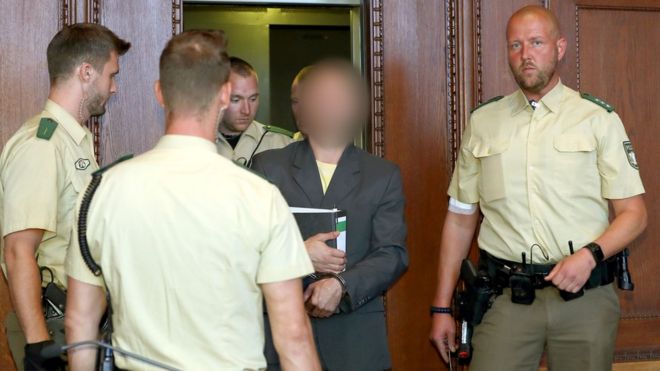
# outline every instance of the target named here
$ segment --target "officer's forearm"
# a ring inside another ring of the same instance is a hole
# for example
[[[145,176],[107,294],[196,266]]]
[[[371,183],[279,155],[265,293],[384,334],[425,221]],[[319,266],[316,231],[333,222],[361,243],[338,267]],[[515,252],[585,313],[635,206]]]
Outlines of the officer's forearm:
[[[5,259],[7,267],[9,293],[20,325],[28,344],[48,340],[49,336],[42,309],[41,300],[42,290],[40,273],[35,257],[35,252],[44,233],[25,234],[26,230],[5,236]]]
[[[460,266],[463,259],[468,255],[476,227],[479,217],[479,212],[469,215],[464,215],[448,212],[445,221],[442,233],[440,252],[439,257],[438,282],[433,305],[440,307],[450,307],[453,293],[457,283],[460,271]]]
[[[300,278],[286,281],[269,283],[261,285],[268,310],[268,314],[275,347],[278,353],[283,370],[321,370],[313,339],[311,326],[303,304],[302,286]]]
[[[101,318],[106,306],[104,293],[101,287],[90,285],[69,277],[65,323],[66,340],[68,344],[84,341],[93,340],[98,340],[99,336],[99,327]],[[68,356],[69,364],[72,371],[83,370],[94,370],[96,363],[97,349],[88,347],[68,350]]]
[[[643,232],[647,225],[647,211],[642,196],[638,195],[630,198],[617,200],[612,200],[615,217],[608,228],[595,242],[600,245],[606,259],[612,256],[622,250]]]

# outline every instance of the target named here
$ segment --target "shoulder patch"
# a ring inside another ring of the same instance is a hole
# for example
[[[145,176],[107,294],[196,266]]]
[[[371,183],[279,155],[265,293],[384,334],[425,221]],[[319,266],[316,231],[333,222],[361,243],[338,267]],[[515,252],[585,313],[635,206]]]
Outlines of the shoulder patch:
[[[472,113],[482,107],[486,105],[491,103],[496,102],[504,98],[504,96],[496,96],[478,105],[471,110],[470,113]]]
[[[127,154],[120,157],[116,160],[111,163],[108,164],[99,168],[99,169],[92,173],[92,176],[94,176],[102,174],[111,168],[120,163],[130,159],[134,157],[134,155],[132,154]]]
[[[268,131],[266,132],[271,132],[287,136],[291,138],[295,137],[294,136],[294,133],[290,131],[276,126],[270,125],[264,125],[264,130]]]
[[[581,93],[580,95],[582,98],[592,102],[593,103],[603,108],[609,113],[613,112],[615,109],[613,106],[603,100],[588,93]]]
[[[45,117],[40,120],[36,135],[36,137],[41,139],[50,140],[56,129],[58,125],[57,121]]]

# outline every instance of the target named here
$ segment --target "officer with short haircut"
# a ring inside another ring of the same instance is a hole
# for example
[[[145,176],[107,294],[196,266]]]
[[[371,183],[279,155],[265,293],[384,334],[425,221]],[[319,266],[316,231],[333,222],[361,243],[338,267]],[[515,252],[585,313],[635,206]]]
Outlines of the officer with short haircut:
[[[456,326],[452,315],[451,302],[462,261],[468,253],[481,211],[483,215],[479,233],[480,267],[490,280],[497,296],[479,324],[475,327],[473,341],[474,352],[470,370],[538,370],[542,353],[547,350],[549,370],[611,370],[620,311],[618,298],[613,286],[613,257],[635,239],[646,227],[647,215],[642,195],[644,191],[632,145],[614,108],[602,100],[587,94],[580,94],[561,83],[556,66],[565,54],[567,42],[561,35],[556,17],[547,8],[528,6],[517,11],[509,20],[506,33],[509,65],[520,89],[508,96],[491,99],[474,110],[464,134],[455,170],[448,192],[450,199],[442,235],[437,292],[432,306],[433,322],[431,337],[446,362],[450,351],[456,351]],[[610,223],[609,204],[614,212]]]
[[[0,214],[2,234],[2,250],[10,294],[15,312],[10,314],[7,320],[8,341],[18,368],[22,370],[23,346],[26,342],[24,366],[29,370],[49,369],[57,367],[41,358],[40,349],[51,341],[51,336],[63,338],[61,319],[66,279],[63,265],[67,249],[70,243],[74,204],[92,172],[99,168],[94,155],[93,136],[84,123],[91,117],[104,114],[106,103],[117,90],[115,78],[119,72],[118,58],[129,50],[131,44],[120,39],[111,30],[96,24],[74,24],[63,29],[54,36],[47,48],[48,69],[51,85],[49,95],[43,111],[23,124],[4,147],[0,159]],[[51,319],[47,328],[42,307],[42,287],[47,288],[45,294]]]
[[[248,62],[237,57],[230,57],[231,66],[230,81],[232,89],[230,103],[219,124],[217,142],[218,151],[221,155],[249,168],[252,159],[256,154],[267,150],[282,148],[293,142],[294,133],[282,128],[271,125],[265,125],[255,120],[259,105],[259,85],[257,72]]]
[[[155,86],[156,98],[166,111],[166,132],[153,149],[134,159],[97,171],[80,204],[76,235],[80,236],[67,254],[66,271],[69,278],[66,325],[68,344],[98,339],[98,323],[107,304],[111,309],[113,345],[180,369],[193,370],[261,370],[265,368],[262,303],[267,304],[277,350],[287,370],[320,371],[310,323],[305,313],[301,278],[313,272],[313,267],[292,214],[277,188],[258,176],[218,155],[215,144],[217,123],[229,103],[230,87],[228,83],[229,67],[224,34],[220,31],[188,31],[171,38],[161,55],[158,81]],[[95,348],[69,349],[69,360],[73,370],[92,370],[96,362]],[[117,366],[123,369],[144,369],[145,365],[134,360],[116,356]]]

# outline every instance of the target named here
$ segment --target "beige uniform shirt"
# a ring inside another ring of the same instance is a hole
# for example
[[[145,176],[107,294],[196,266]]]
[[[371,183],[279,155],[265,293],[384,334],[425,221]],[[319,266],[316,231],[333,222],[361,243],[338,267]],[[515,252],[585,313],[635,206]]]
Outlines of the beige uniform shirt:
[[[260,284],[302,277],[314,271],[297,226],[287,204],[275,186],[218,155],[214,143],[192,136],[165,135],[153,150],[108,170],[93,199],[88,218],[87,235],[92,256],[100,266],[112,299],[114,332],[112,344],[185,370],[255,370],[265,368],[262,298]],[[82,260],[79,248],[76,244],[69,252],[66,263],[67,273],[75,279],[94,285],[103,285],[103,280],[92,275]],[[144,369],[143,364],[116,357],[118,367],[125,369]]]
[[[2,236],[28,229],[41,229],[45,231],[42,241],[37,251],[38,264],[51,269],[55,275],[55,282],[62,286],[66,287],[66,277],[63,267],[67,249],[71,240],[71,231],[74,218],[74,206],[79,193],[84,189],[90,174],[98,168],[94,154],[92,133],[85,127],[80,125],[69,113],[52,101],[48,101],[43,112],[27,121],[7,143],[0,156],[0,212]],[[58,123],[50,139],[37,138],[37,132],[42,118],[49,118]],[[50,275],[43,273],[44,284],[51,281]],[[4,237],[1,241],[4,267]]]
[[[531,246],[538,243],[551,257],[546,261],[538,250],[534,250],[534,262],[542,264],[556,262],[569,254],[568,241],[572,240],[576,249],[598,238],[609,225],[608,199],[623,199],[644,193],[634,153],[619,116],[586,99],[560,83],[543,97],[534,111],[520,90],[496,102],[490,103],[474,111],[464,135],[457,163],[448,193],[452,197],[464,203],[479,203],[484,216],[479,235],[479,247],[498,257],[514,261],[521,261],[521,253],[525,251],[529,260]]]
[[[255,155],[266,150],[283,148],[295,140],[287,135],[273,132],[266,132],[264,125],[254,120],[241,136],[234,150],[229,143],[219,133],[217,141],[217,151],[224,157],[232,160],[244,166],[249,160],[256,147]],[[263,139],[257,148],[257,145],[263,135]]]

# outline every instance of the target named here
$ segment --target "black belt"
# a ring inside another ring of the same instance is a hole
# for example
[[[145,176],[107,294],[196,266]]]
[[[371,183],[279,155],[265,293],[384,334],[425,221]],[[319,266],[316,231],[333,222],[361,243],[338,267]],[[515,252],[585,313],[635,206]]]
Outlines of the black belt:
[[[553,283],[544,279],[552,270],[556,264],[541,265],[543,264],[523,264],[519,262],[515,262],[497,258],[483,250],[480,249],[480,268],[486,270],[497,287],[502,288],[509,287],[509,279],[512,273],[518,272],[528,274],[532,276],[532,282],[535,289],[542,289],[552,285]],[[592,270],[591,274],[584,287],[586,289],[592,289],[601,286],[608,285],[614,281],[616,269],[616,261],[613,257],[600,263]]]

